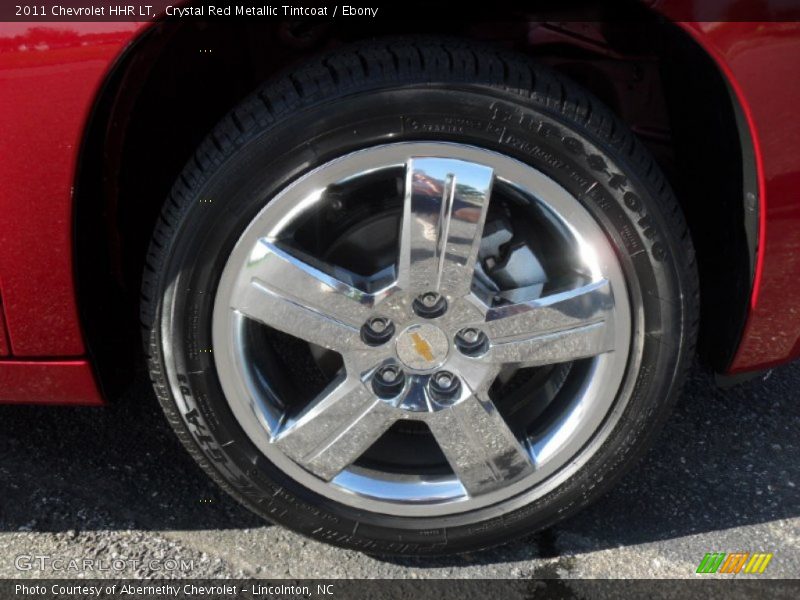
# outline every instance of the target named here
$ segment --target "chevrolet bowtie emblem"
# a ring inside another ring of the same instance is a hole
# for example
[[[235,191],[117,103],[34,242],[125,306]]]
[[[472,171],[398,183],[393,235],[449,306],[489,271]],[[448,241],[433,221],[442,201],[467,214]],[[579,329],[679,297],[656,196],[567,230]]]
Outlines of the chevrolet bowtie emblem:
[[[441,329],[430,323],[411,324],[397,336],[396,347],[397,356],[404,365],[411,369],[421,371],[428,371],[439,366],[445,362],[449,352],[449,344],[448,337]]]
[[[418,332],[413,332],[411,336],[416,353],[427,361],[434,361],[434,356],[430,345]]]

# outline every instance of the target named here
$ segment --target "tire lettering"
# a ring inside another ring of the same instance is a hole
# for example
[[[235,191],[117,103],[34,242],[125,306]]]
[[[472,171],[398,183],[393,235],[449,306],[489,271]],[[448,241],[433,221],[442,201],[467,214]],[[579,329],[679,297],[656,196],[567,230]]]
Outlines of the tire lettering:
[[[658,240],[658,232],[654,225],[651,217],[645,213],[644,204],[639,196],[626,188],[630,185],[628,178],[621,173],[611,171],[608,162],[600,155],[590,153],[583,142],[574,137],[567,135],[562,136],[559,128],[550,122],[534,119],[520,108],[510,106],[500,102],[494,102],[490,108],[491,120],[495,126],[487,125],[487,131],[499,132],[499,142],[536,157],[556,169],[562,169],[565,165],[564,161],[553,155],[527,137],[519,138],[500,125],[514,123],[527,130],[538,133],[542,138],[555,138],[559,140],[566,151],[572,155],[585,157],[586,163],[592,170],[606,175],[608,187],[623,194],[623,205],[639,218],[635,221],[640,228],[642,237],[652,241],[650,252],[655,261],[664,261],[668,256],[666,244]],[[591,197],[595,200],[601,197],[590,192],[585,197]]]

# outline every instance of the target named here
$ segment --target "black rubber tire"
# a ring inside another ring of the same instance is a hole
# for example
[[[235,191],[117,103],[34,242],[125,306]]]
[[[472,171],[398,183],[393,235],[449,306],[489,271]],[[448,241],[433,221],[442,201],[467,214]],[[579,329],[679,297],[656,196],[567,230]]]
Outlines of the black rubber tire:
[[[334,544],[378,554],[446,554],[488,547],[547,526],[598,498],[643,453],[671,408],[694,352],[698,310],[698,287],[693,248],[682,213],[661,171],[633,134],[600,102],[563,77],[516,54],[460,42],[405,39],[346,47],[266,83],[227,115],[202,144],[180,176],[164,206],[146,260],[141,313],[151,378],[168,420],[188,450],[212,478],[254,512],[301,533]],[[294,482],[263,457],[235,421],[220,388],[211,351],[211,314],[216,285],[231,248],[249,221],[278,190],[303,173],[337,156],[391,140],[452,140],[506,153],[541,170],[574,194],[597,219],[618,252],[640,320],[634,323],[640,349],[633,354],[623,387],[627,402],[623,413],[598,450],[572,478],[529,504],[509,511],[497,506],[437,519],[409,518],[360,512],[320,496]]]

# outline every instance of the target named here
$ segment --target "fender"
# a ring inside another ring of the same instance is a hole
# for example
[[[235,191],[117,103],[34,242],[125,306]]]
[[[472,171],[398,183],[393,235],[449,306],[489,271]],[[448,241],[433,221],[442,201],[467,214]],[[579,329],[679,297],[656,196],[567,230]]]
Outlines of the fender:
[[[800,122],[795,118],[797,100],[800,96],[800,82],[796,76],[797,58],[800,54],[800,22],[772,22],[768,23],[736,22],[715,23],[681,22],[681,26],[700,44],[716,62],[739,103],[752,145],[757,213],[756,257],[750,300],[750,309],[738,349],[728,370],[733,374],[770,368],[800,355],[800,315],[797,310],[796,297],[791,291],[795,289],[800,267],[797,257],[797,245],[800,239],[800,207],[794,192],[800,184]]]
[[[0,244],[0,279],[2,283],[2,310],[8,337],[0,326],[0,402],[98,405],[104,403],[90,361],[85,358],[86,351],[77,310],[73,268],[72,193],[83,132],[97,94],[114,61],[144,26],[136,23],[49,23],[46,29],[39,23],[0,23],[0,150],[0,179],[4,191],[0,198]]]

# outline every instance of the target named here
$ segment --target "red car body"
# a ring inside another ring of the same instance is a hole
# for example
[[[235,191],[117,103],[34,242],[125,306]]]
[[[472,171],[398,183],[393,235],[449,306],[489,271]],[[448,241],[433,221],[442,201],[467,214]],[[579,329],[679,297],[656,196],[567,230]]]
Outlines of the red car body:
[[[85,132],[101,91],[121,54],[148,30],[149,24],[130,22],[65,23],[17,23],[0,25],[0,276],[0,403],[102,404],[104,400],[87,349],[76,293],[74,193]],[[756,175],[758,215],[754,265],[745,322],[731,360],[720,370],[731,374],[768,368],[800,356],[800,307],[793,294],[800,276],[800,122],[796,112],[800,98],[800,25],[787,22],[683,22],[679,24],[713,60],[735,97],[750,141]],[[679,21],[687,12],[687,3],[663,1],[653,9]]]

